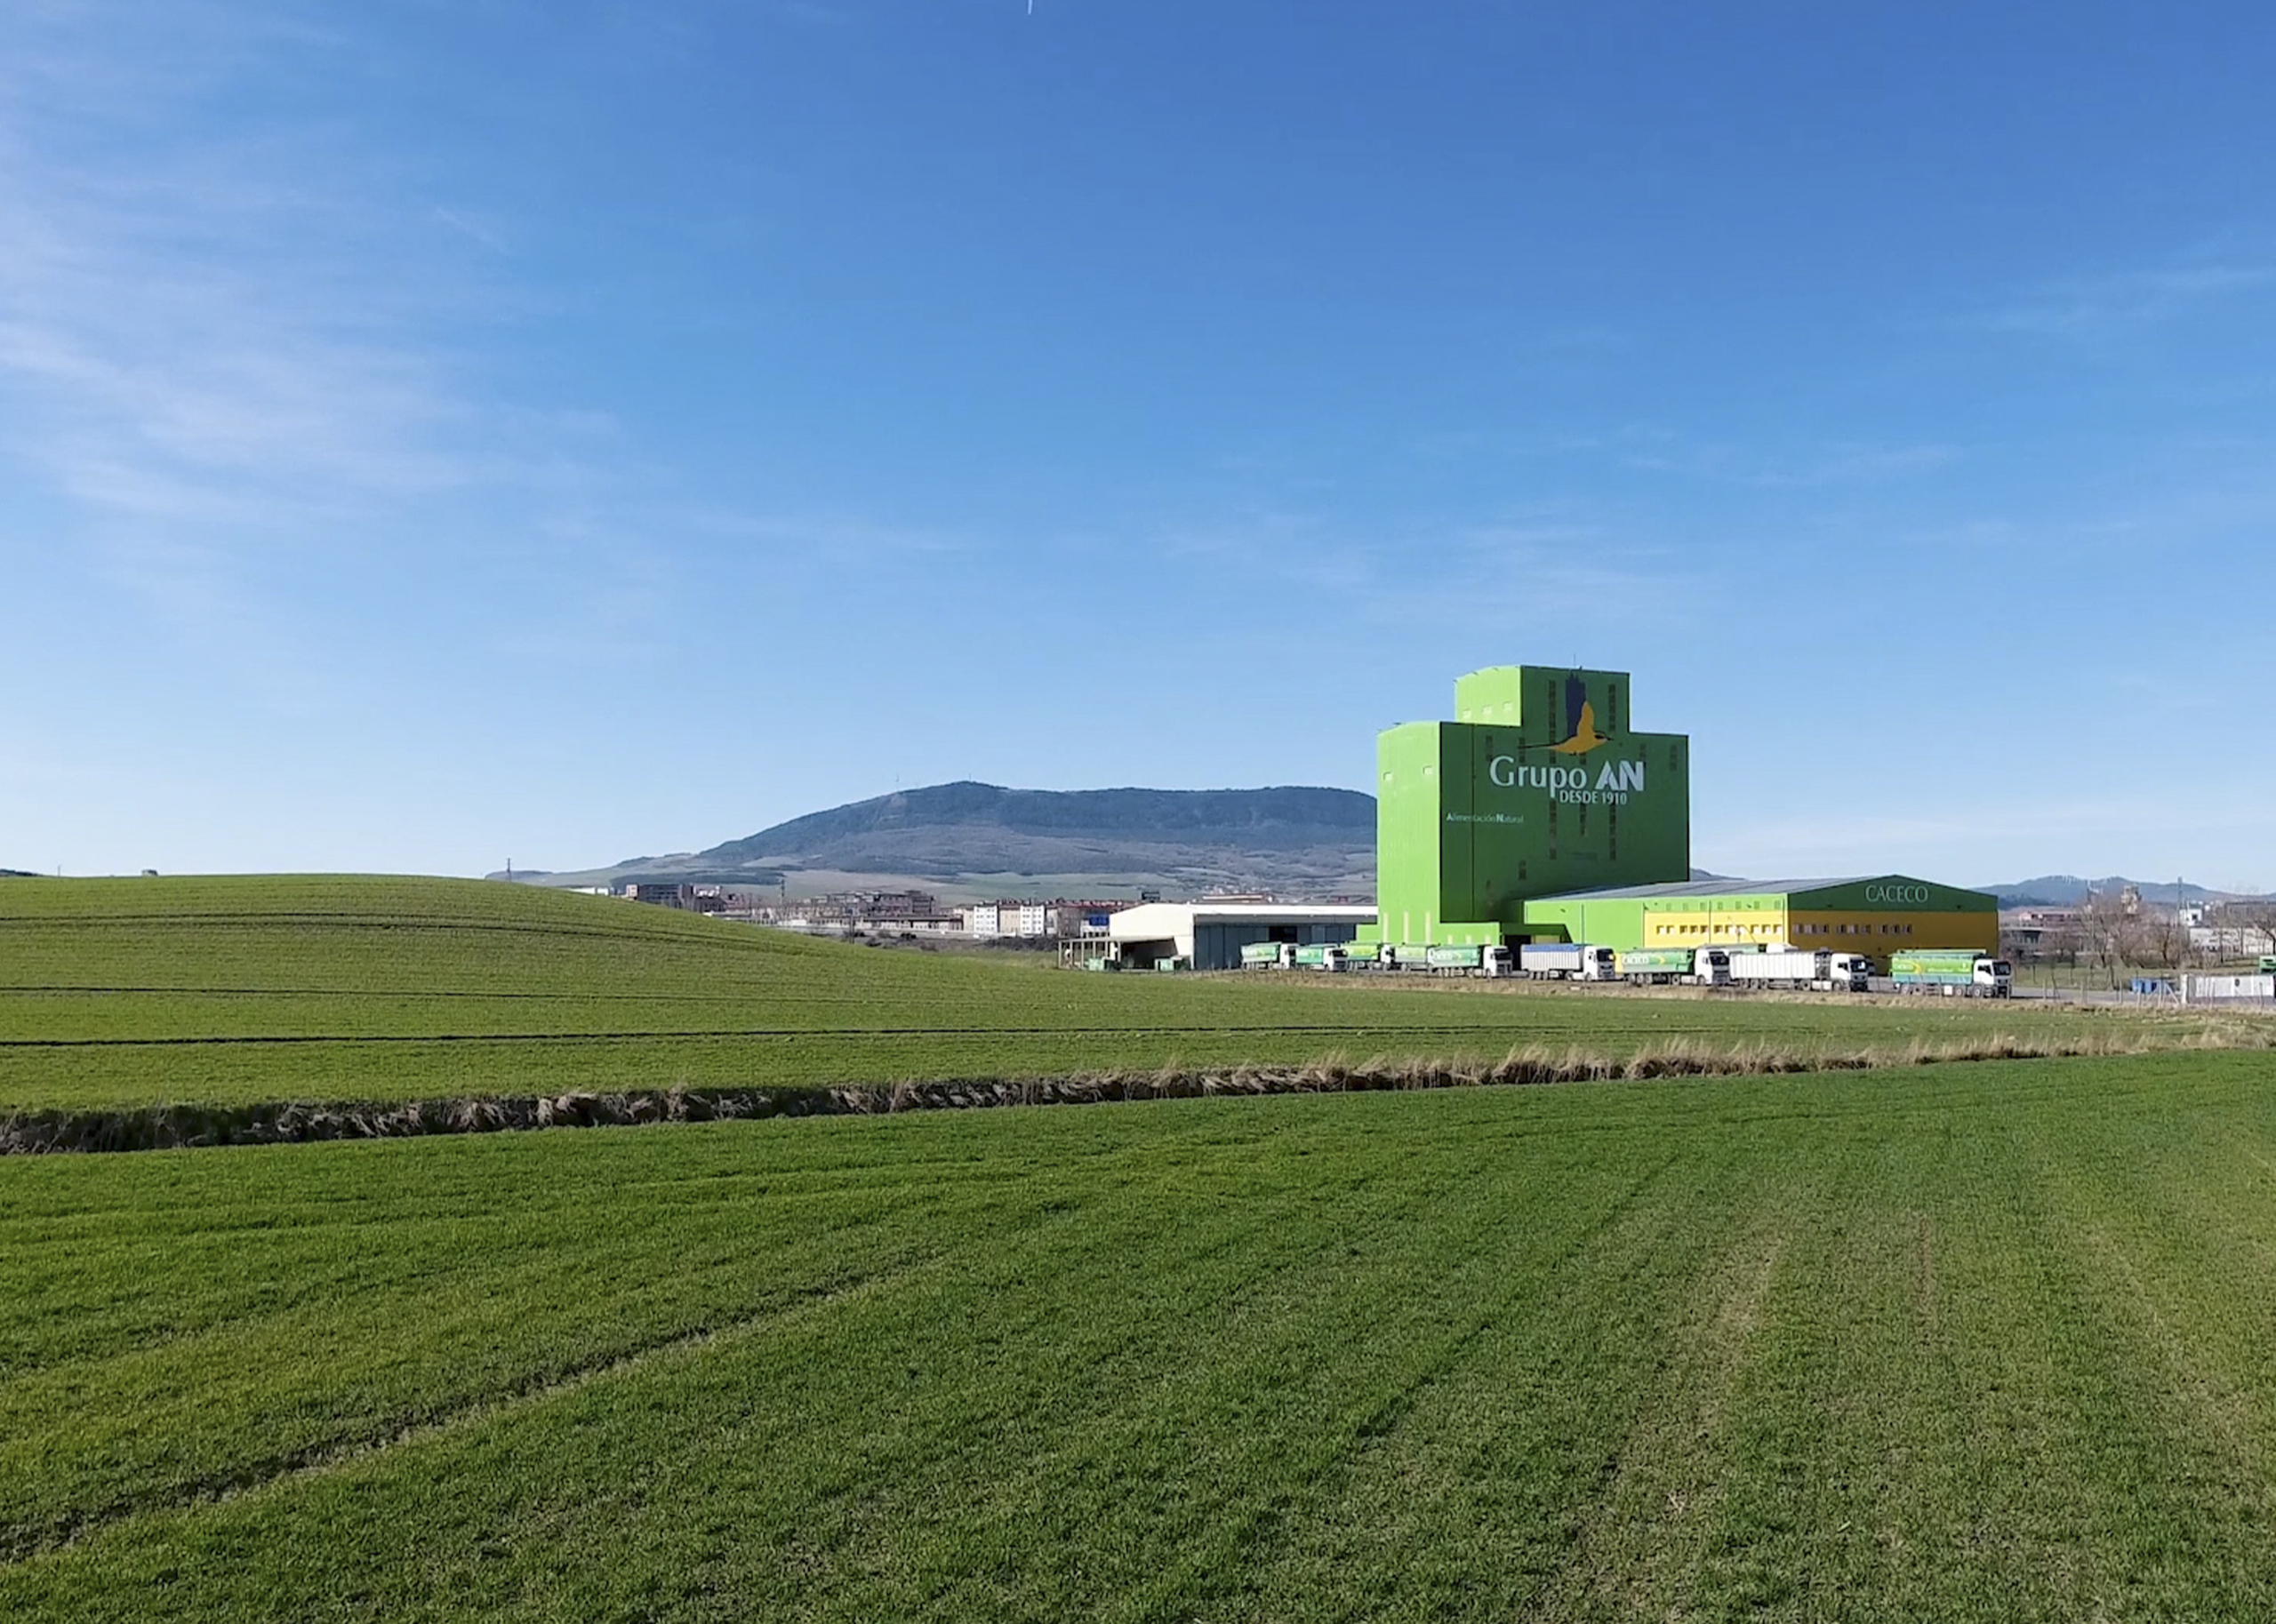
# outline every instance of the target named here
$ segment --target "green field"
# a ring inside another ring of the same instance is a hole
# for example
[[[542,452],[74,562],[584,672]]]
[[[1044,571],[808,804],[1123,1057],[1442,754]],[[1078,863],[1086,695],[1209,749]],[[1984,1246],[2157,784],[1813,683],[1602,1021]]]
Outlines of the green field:
[[[167,1102],[231,1105],[291,1100],[376,1101],[586,1091],[872,1083],[1390,1057],[1490,1062],[1525,1044],[1580,1045],[1619,1056],[1651,1044],[1780,1045],[1805,1054],[1985,1038],[2178,1037],[2194,1028],[2184,1020],[1958,1001],[1663,996],[1458,981],[1376,985],[1374,978],[1103,976],[1066,972],[1026,958],[920,954],[820,941],[609,900],[475,882],[339,877],[0,882],[0,1110],[100,1110]]]
[[[1923,1068],[1836,1076],[1170,1103],[16,1160],[0,1165],[0,1616],[13,1620],[333,1619],[819,1620],[2262,1619],[2276,1609],[2276,1061],[2222,1054]]]

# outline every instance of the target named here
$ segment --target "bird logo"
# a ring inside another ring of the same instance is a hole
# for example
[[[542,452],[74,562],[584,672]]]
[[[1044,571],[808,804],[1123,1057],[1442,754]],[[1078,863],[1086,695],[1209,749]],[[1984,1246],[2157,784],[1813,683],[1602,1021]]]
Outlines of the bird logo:
[[[1576,756],[1584,755],[1611,742],[1610,739],[1597,732],[1592,703],[1584,700],[1567,739],[1551,747],[1552,753]]]
[[[1580,757],[1614,741],[1610,736],[1598,732],[1593,703],[1587,698],[1585,684],[1578,677],[1568,677],[1564,686],[1565,736],[1554,744],[1520,747],[1528,750],[1546,749],[1551,753]]]

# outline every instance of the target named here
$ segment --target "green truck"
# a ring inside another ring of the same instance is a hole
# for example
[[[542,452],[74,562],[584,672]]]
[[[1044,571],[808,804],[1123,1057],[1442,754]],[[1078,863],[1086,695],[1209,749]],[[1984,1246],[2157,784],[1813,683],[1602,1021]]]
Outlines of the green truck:
[[[1643,948],[1623,950],[1618,954],[1616,966],[1620,979],[1639,984],[1664,984],[1687,981],[1708,986],[1727,986],[1730,982],[1730,958],[1726,948]]]
[[[1299,969],[1335,972],[1347,969],[1350,956],[1350,948],[1343,944],[1321,944],[1302,945],[1281,942],[1244,944],[1240,950],[1242,969]]]
[[[2009,962],[1967,949],[1923,949],[1893,953],[1890,958],[1890,978],[1899,991],[1910,993],[1935,992],[1947,996],[1961,996],[1999,997],[2012,997],[2012,967]]]

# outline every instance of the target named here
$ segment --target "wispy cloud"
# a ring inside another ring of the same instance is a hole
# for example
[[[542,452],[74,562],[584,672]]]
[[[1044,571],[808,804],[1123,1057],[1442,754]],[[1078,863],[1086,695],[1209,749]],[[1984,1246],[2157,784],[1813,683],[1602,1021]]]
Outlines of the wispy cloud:
[[[1583,624],[1617,615],[1641,622],[1671,612],[1697,588],[1671,550],[1634,540],[1618,523],[1586,508],[1547,502],[1492,513],[1406,518],[1362,526],[1326,511],[1299,510],[1264,502],[1209,521],[1100,541],[1136,560],[1174,553],[1186,577],[1213,583],[1215,606],[1230,616],[1249,617],[1268,602],[1322,635],[1413,634],[1416,627],[1471,636],[1528,621]]]
[[[186,96],[191,86],[127,82],[93,60],[73,80],[52,60],[40,76],[45,92],[0,114],[0,380],[18,408],[0,418],[0,447],[44,470],[83,504],[142,520],[244,518],[261,505],[322,506],[452,484],[469,476],[464,397],[452,384],[448,355],[422,327],[435,320],[416,257],[371,251],[398,222],[337,183],[353,160],[305,130],[139,142],[115,97]]]
[[[1727,446],[1703,446],[1626,456],[1625,465],[1642,471],[1676,475],[1751,488],[1769,490],[1819,488],[1895,480],[1948,465],[1962,454],[1959,446],[1939,443],[1891,444],[1836,442],[1793,452],[1769,455]]]
[[[2158,264],[2075,275],[2054,280],[1992,307],[1972,324],[1992,331],[2062,339],[2094,340],[2176,319],[2216,301],[2242,295],[2276,284],[2276,263],[2207,247],[2182,254]]]
[[[272,661],[295,643],[308,612],[284,580],[329,556],[372,581],[448,565],[464,581],[476,562],[465,537],[479,524],[494,574],[516,568],[517,549],[556,549],[527,580],[599,575],[638,548],[595,537],[644,477],[605,412],[514,401],[481,372],[486,331],[528,314],[532,301],[509,280],[511,228],[484,210],[421,196],[420,179],[359,146],[352,125],[322,112],[240,111],[242,87],[334,74],[357,44],[309,28],[285,7],[184,2],[156,14],[92,5],[10,8],[1,25],[0,135],[0,459],[23,487],[47,491],[73,522],[0,541],[83,551],[85,578],[197,649],[225,652],[250,685],[277,687]],[[318,591],[330,614],[356,613],[352,596]]]

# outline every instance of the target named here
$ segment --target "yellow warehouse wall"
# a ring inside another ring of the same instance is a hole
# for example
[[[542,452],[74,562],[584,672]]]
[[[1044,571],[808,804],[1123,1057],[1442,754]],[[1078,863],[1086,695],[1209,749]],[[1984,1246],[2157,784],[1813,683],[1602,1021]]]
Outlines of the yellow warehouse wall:
[[[1990,954],[1998,951],[1998,917],[1991,913],[1790,912],[1769,908],[1681,912],[1657,909],[1645,914],[1643,947],[1784,943],[1799,948],[1860,952],[1883,959],[1892,952],[1919,948],[1960,948]]]

